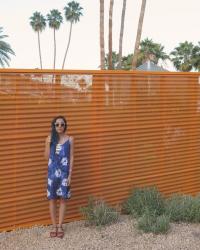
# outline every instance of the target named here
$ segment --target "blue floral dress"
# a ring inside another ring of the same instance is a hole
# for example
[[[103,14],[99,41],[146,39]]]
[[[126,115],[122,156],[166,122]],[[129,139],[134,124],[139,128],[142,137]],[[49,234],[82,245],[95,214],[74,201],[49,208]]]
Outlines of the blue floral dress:
[[[51,144],[50,149],[50,154],[48,164],[48,174],[47,193],[47,197],[49,200],[52,199],[63,198],[68,199],[71,197],[70,186],[68,186],[67,179],[69,174],[70,154],[70,139],[68,139],[65,143],[61,144]]]

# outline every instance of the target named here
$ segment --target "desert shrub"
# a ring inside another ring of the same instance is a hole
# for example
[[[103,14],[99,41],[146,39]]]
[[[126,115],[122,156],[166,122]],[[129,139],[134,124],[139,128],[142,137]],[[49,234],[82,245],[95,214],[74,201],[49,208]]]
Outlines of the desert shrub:
[[[164,199],[159,191],[154,187],[147,187],[145,188],[137,188],[133,190],[131,194],[128,198],[122,205],[123,211],[128,214],[132,214],[136,216],[140,216],[145,212],[143,211],[148,210],[156,213],[156,215],[160,215],[164,213],[165,209],[165,206]]]
[[[200,221],[200,194],[196,196],[193,200],[192,212],[191,212],[193,215],[193,222],[195,222],[199,223]]]
[[[195,219],[195,214],[198,209],[198,203],[200,206],[200,200],[199,200],[195,202],[195,198],[189,195],[175,194],[165,200],[166,206],[166,213],[170,218],[171,221],[178,222],[193,222]],[[199,207],[199,211],[200,213],[200,209]]]
[[[146,209],[143,214],[138,220],[138,229],[139,229],[146,233],[151,232],[155,234],[163,234],[167,232],[169,230],[170,226],[170,220],[168,215],[163,214],[159,216],[156,215],[156,211],[150,211],[147,209]]]
[[[88,205],[80,208],[81,213],[82,213],[89,225],[101,226],[113,223],[118,221],[119,217],[119,214],[116,209],[107,205],[103,200],[99,200],[92,197],[91,196],[88,200]]]

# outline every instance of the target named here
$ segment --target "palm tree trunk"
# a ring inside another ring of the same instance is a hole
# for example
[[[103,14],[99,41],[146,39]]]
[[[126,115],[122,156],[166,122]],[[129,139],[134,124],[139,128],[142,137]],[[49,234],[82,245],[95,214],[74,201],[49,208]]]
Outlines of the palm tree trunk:
[[[137,64],[137,60],[139,49],[140,42],[141,38],[142,29],[144,16],[146,4],[146,0],[142,0],[142,2],[140,14],[138,25],[138,27],[136,39],[134,52],[133,56],[132,65],[132,69],[135,69]]]
[[[42,68],[42,60],[41,51],[40,42],[40,38],[39,31],[37,32],[38,34],[38,44],[39,52],[40,64],[41,70]]]
[[[109,18],[109,45],[108,43],[109,48],[108,63],[108,69],[112,69],[113,68],[112,57],[112,20],[113,8],[114,0],[110,0]]]
[[[126,5],[126,1],[128,0],[123,0],[123,6],[122,10],[121,23],[120,33],[119,44],[118,62],[118,69],[121,69],[122,64],[121,60],[122,62],[122,45],[123,41],[124,25],[125,17]]]
[[[104,0],[100,0],[100,67],[102,70],[105,69],[105,55],[104,40]]]
[[[56,40],[55,31],[55,27],[54,29],[54,60],[53,69],[55,69],[56,59]]]
[[[68,44],[66,49],[64,58],[62,66],[62,69],[64,69],[64,66],[65,62],[69,47],[71,38],[72,28],[72,21],[70,24],[70,31],[69,35]]]

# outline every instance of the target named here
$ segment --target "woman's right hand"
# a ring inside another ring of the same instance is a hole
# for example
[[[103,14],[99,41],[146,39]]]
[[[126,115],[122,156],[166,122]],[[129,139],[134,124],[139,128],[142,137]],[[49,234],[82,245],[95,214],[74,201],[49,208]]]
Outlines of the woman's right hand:
[[[49,159],[50,151],[51,136],[50,135],[46,137],[45,144],[44,157],[48,160]]]
[[[51,136],[49,136],[51,135],[47,136],[46,141],[47,144],[50,144],[51,142]]]

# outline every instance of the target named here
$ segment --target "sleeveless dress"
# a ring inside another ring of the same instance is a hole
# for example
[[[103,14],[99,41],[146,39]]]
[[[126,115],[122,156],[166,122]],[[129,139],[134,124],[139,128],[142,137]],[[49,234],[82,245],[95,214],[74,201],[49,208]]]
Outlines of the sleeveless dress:
[[[52,199],[63,198],[68,199],[71,197],[70,186],[68,186],[67,179],[69,174],[70,154],[70,139],[67,140],[67,141],[62,144],[56,144],[52,143],[50,147],[50,154],[48,164],[48,171],[47,192],[47,197],[49,200]]]

